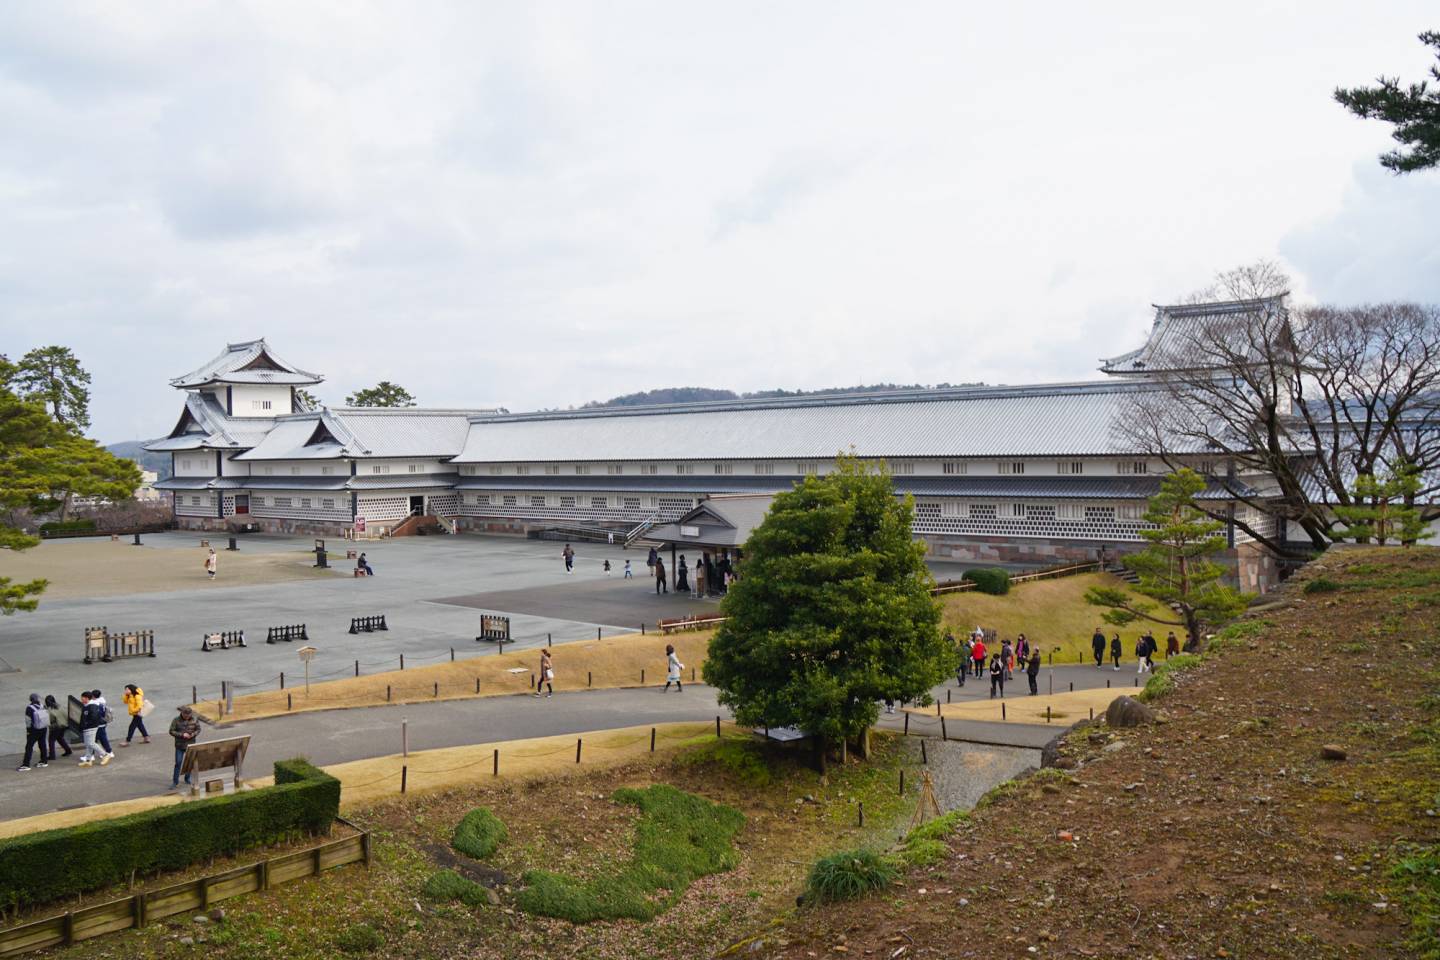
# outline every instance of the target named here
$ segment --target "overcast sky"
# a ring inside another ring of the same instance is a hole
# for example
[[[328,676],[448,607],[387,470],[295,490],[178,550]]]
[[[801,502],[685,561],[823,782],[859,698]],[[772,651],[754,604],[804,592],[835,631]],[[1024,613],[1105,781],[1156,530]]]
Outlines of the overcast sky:
[[[1304,297],[1334,301],[1440,298],[1440,172],[1393,177],[1374,161],[1389,145],[1387,125],[1353,119],[1331,100],[1331,89],[1394,73],[1418,81],[1432,60],[1415,35],[1440,26],[1433,2],[1161,4],[761,3],[345,3],[6,3],[0,11],[0,348],[13,357],[38,344],[68,344],[94,376],[93,434],[104,441],[161,436],[175,423],[181,398],[167,383],[234,341],[266,336],[282,357],[327,376],[317,393],[330,404],[383,377],[408,386],[424,405],[558,407],[654,386],[815,387],[869,382],[1026,382],[1094,377],[1095,360],[1139,345],[1157,303],[1203,286],[1216,271],[1264,257],[1283,261]]]

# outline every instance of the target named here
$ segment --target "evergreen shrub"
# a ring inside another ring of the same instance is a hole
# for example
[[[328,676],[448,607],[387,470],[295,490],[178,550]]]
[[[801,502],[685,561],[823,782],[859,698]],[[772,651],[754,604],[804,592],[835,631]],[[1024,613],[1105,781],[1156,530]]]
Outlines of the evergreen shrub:
[[[974,582],[976,589],[983,593],[995,595],[1004,595],[1009,592],[1010,582],[1009,573],[1003,569],[995,568],[975,568],[964,571],[962,581]]]

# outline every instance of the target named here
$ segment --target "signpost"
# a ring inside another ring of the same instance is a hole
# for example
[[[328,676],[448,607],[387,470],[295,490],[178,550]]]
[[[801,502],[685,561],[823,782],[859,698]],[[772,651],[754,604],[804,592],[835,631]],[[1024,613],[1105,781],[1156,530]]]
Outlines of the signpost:
[[[305,679],[305,686],[307,698],[309,693],[309,666],[318,651],[314,646],[306,646],[298,649],[298,654],[304,665]]]
[[[181,772],[192,780],[191,793],[224,793],[239,789],[243,783],[243,762],[251,738],[247,735],[228,739],[188,744],[183,758]],[[234,770],[228,785],[224,778],[203,780],[202,775],[208,771],[229,768]]]

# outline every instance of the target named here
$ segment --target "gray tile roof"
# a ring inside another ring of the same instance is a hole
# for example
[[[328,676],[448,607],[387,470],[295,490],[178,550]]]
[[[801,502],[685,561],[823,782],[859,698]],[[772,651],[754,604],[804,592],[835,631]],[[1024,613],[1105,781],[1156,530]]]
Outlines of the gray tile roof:
[[[1259,317],[1272,316],[1277,311],[1285,309],[1285,294],[1271,297],[1243,300],[1174,305],[1155,305],[1156,314],[1148,340],[1138,349],[1101,361],[1100,371],[1114,375],[1144,375],[1163,370],[1188,368],[1186,357],[1198,337],[1237,325],[1243,325]],[[1243,336],[1228,338],[1237,345],[1245,343]]]
[[[280,359],[264,339],[264,338],[227,345],[226,349],[210,361],[193,371],[170,381],[176,388],[194,388],[213,383],[252,384],[313,385],[323,381],[322,375],[302,370]]]
[[[222,406],[210,395],[192,391],[186,397],[185,406],[175,427],[167,437],[146,445],[145,449],[158,452],[205,448],[234,450],[251,448],[263,440],[274,424],[270,418],[233,418],[228,416]]]
[[[407,408],[328,408],[323,410],[276,418],[273,427],[258,445],[235,458],[244,461],[352,458],[450,458],[464,446],[471,418],[495,413],[495,409],[463,410]]]
[[[828,459],[849,448],[868,457],[964,457],[1105,455],[1121,452],[1112,435],[1112,424],[1125,415],[1127,396],[1156,389],[1152,383],[1117,381],[803,398],[784,400],[626,408],[477,418],[457,462],[511,462],[627,460]]]
[[[682,550],[687,544],[699,546],[733,547],[742,545],[749,537],[752,530],[762,522],[773,501],[773,495],[746,495],[712,498],[699,505],[673,523],[658,525],[646,533],[646,539],[674,544]]]

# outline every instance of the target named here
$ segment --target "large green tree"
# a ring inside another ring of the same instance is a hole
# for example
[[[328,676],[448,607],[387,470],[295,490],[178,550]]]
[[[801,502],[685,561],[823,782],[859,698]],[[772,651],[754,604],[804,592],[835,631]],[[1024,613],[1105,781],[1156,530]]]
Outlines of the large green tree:
[[[132,497],[142,478],[138,465],[132,460],[116,456],[90,438],[66,434],[45,447],[32,449],[20,455],[19,460],[22,469],[47,488],[47,492],[34,500],[35,506],[43,512],[59,511],[61,521],[69,519],[73,498],[78,497],[121,501]]]
[[[1085,593],[1088,603],[1107,608],[1103,620],[1122,627],[1140,620],[1185,628],[1188,638],[1186,650],[1199,649],[1202,627],[1222,623],[1238,615],[1248,604],[1248,596],[1220,582],[1228,569],[1209,558],[1226,548],[1226,539],[1219,534],[1224,524],[1207,517],[1195,503],[1196,496],[1206,488],[1206,479],[1186,467],[1162,478],[1160,491],[1150,499],[1144,519],[1154,526],[1138,531],[1150,543],[1141,551],[1121,559],[1125,566],[1140,576],[1135,590],[1159,603],[1140,602],[1122,589],[1095,587]]]
[[[388,381],[380,381],[376,386],[360,390],[346,398],[347,405],[354,407],[414,407],[417,399],[404,388]]]
[[[898,501],[884,467],[842,455],[831,475],[808,477],[793,490],[777,495],[766,518],[751,534],[744,548],[743,576],[733,584],[721,607],[726,619],[711,642],[703,676],[741,724],[772,727],[796,726],[817,737],[817,756],[822,766],[829,742],[842,738],[859,740],[863,752],[881,700],[928,699],[929,690],[951,673],[956,651],[942,639],[940,607],[929,592],[934,582],[923,561],[924,546],[911,538],[912,501]]]
[[[0,357],[0,548],[21,551],[37,545],[38,540],[26,534],[11,519],[11,512],[30,507],[38,499],[48,495],[49,491],[42,478],[36,476],[23,462],[24,456],[59,439],[65,433],[49,415],[41,402],[22,399],[4,384],[11,382],[14,366]],[[8,615],[15,612],[34,610],[46,585],[45,579],[18,581],[0,575],[0,614]]]
[[[1402,87],[1399,79],[1380,76],[1376,87],[1338,88],[1334,94],[1335,99],[1356,116],[1367,119],[1379,119],[1394,125],[1392,138],[1404,146],[1381,155],[1380,162],[1386,168],[1401,173],[1440,166],[1440,86],[1431,89],[1427,80]],[[1434,48],[1440,60],[1440,31],[1430,31],[1419,34],[1421,42]],[[1440,65],[1430,67],[1431,77],[1440,85]]]
[[[30,350],[16,364],[12,382],[15,388],[22,396],[43,401],[56,421],[78,434],[90,427],[89,406],[91,377],[68,347],[58,346],[47,346]]]

